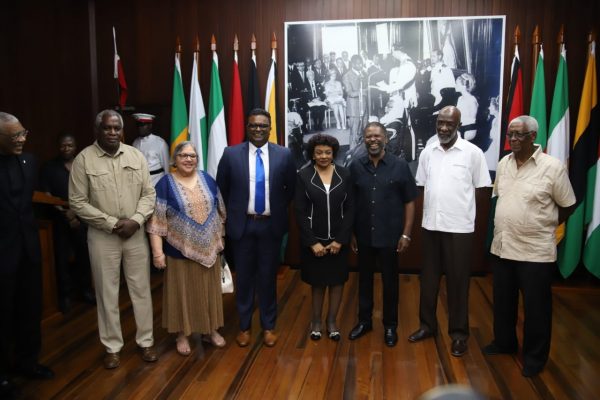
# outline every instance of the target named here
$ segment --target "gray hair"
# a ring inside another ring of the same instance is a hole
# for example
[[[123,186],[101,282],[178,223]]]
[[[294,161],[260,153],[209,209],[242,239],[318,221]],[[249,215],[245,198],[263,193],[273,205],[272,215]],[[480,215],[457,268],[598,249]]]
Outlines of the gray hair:
[[[539,128],[539,125],[536,119],[530,116],[526,115],[522,115],[517,117],[510,121],[509,126],[513,124],[513,122],[521,122],[526,130],[530,132],[532,131],[537,133]]]
[[[121,115],[116,111],[111,109],[106,109],[97,114],[95,121],[95,131],[99,131],[101,125],[103,120],[105,116],[111,117],[116,116],[119,120],[122,128],[124,126],[123,119]]]
[[[19,121],[14,115],[4,112],[0,112],[0,122],[5,123],[18,123]]]
[[[187,146],[191,146],[195,153],[197,154],[197,151],[192,141],[184,141],[179,143],[175,146],[170,162],[171,166],[175,167],[175,162],[176,158],[181,152],[183,148]]]
[[[476,86],[476,81],[475,77],[471,74],[467,73],[462,73],[456,80],[456,82],[461,84],[466,88],[467,92],[471,93],[475,88]]]

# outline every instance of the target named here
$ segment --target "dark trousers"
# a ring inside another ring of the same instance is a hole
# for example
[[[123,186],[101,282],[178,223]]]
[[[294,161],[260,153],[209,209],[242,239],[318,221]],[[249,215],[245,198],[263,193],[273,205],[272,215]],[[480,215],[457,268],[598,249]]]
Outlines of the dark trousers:
[[[391,328],[396,329],[398,324],[399,278],[397,264],[397,255],[396,248],[378,248],[360,245],[358,254],[359,270],[359,321],[362,323],[372,324],[372,314],[374,302],[373,297],[374,271],[376,263],[380,266],[383,289],[383,324],[385,328]]]
[[[90,292],[92,289],[91,274],[87,241],[87,230],[85,225],[81,224],[78,229],[73,229],[62,219],[60,220],[56,219],[53,224],[54,228],[54,240],[55,262],[59,299],[62,300],[70,296],[72,289],[75,288],[79,292]],[[74,270],[70,270],[70,254],[74,254],[75,260]]]
[[[240,330],[250,330],[255,294],[258,298],[261,325],[264,330],[272,330],[275,326],[277,311],[276,282],[281,242],[281,237],[273,235],[268,219],[258,220],[247,219],[244,234],[240,240],[232,240],[233,252],[236,269],[236,303],[240,319]]]
[[[494,341],[497,346],[506,351],[516,351],[518,346],[516,330],[519,296],[519,289],[522,294],[525,319],[523,326],[523,352],[524,366],[540,370],[545,364],[548,358],[550,348],[552,320],[552,299],[551,286],[553,275],[555,271],[555,263],[531,262],[518,261],[503,259],[494,256],[493,261],[494,333]]]
[[[421,328],[431,332],[437,331],[437,322],[436,313],[440,282],[442,274],[446,274],[447,296],[449,318],[448,334],[454,340],[459,339],[464,340],[468,338],[469,334],[468,307],[468,298],[472,253],[473,233],[457,233],[423,230],[423,266],[420,278],[420,308],[419,313]]]
[[[40,329],[41,313],[41,297],[42,293],[41,276],[41,264],[30,259],[26,248],[13,250],[21,253],[16,271],[9,273],[0,272],[0,375],[6,374],[10,369],[11,354],[13,355],[18,367],[30,368],[37,364],[41,345],[41,333]]]

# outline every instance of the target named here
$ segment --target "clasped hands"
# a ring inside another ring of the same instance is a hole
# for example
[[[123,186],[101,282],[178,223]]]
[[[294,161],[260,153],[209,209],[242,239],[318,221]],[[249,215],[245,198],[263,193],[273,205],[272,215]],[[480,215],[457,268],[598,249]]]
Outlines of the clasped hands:
[[[113,228],[112,232],[117,234],[120,238],[126,239],[130,238],[141,226],[134,220],[126,218],[122,218],[124,219],[119,219]]]
[[[317,243],[311,246],[311,249],[313,253],[316,257],[321,257],[329,253],[333,255],[338,254],[342,246],[341,244],[335,241],[334,241],[327,245],[328,246],[324,246],[320,243]]]

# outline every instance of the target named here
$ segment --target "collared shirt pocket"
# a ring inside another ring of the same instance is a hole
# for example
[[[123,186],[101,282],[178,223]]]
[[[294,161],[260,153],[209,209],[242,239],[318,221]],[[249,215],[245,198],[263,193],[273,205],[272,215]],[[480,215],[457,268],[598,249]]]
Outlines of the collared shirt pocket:
[[[132,163],[128,163],[123,166],[124,178],[124,183],[127,185],[137,186],[141,186],[143,181],[141,166],[140,164]]]
[[[87,170],[86,173],[89,179],[90,184],[91,188],[95,191],[105,191],[109,189],[113,186],[113,182],[111,178],[110,172],[106,170]]]
[[[461,182],[471,182],[470,171],[468,165],[459,162],[455,162],[450,165],[450,169],[448,175],[452,178]]]

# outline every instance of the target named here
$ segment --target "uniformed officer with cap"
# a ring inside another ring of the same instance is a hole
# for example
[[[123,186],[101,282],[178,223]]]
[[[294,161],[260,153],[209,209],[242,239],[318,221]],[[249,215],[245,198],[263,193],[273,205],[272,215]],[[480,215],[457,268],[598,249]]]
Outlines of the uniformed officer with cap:
[[[139,134],[139,137],[135,139],[132,145],[137,149],[143,153],[147,161],[152,183],[154,186],[169,170],[169,151],[168,146],[164,139],[152,133],[153,123],[155,116],[151,114],[140,113],[136,113],[131,116],[136,120]]]

